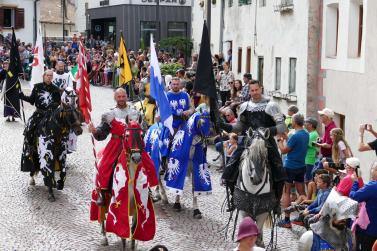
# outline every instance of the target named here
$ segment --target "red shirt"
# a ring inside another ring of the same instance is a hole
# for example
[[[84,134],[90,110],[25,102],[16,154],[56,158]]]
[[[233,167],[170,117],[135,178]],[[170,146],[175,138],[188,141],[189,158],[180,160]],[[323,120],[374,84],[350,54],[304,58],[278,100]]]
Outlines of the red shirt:
[[[349,196],[349,195],[351,191],[353,183],[352,177],[349,173],[347,176],[343,178],[337,186],[336,189],[338,192],[344,196],[350,197]],[[363,179],[360,177],[358,177],[359,188],[362,188],[364,185]]]
[[[330,136],[330,131],[334,128],[336,128],[336,125],[334,121],[331,122],[331,123],[326,126],[325,127],[325,132],[322,138],[322,143],[324,143],[332,145],[333,143]],[[323,157],[331,157],[332,155],[332,148],[325,148],[321,147],[320,149],[320,153],[321,153]]]

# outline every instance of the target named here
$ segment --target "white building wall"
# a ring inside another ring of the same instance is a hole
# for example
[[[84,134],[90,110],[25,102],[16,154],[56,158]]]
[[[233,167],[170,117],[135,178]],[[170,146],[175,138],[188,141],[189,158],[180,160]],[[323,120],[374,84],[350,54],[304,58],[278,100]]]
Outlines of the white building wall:
[[[25,12],[24,21],[24,28],[22,29],[15,29],[16,37],[23,41],[27,43],[33,43],[34,45],[34,36],[33,32],[34,22],[34,5],[33,0],[1,0],[0,2],[0,6],[6,6],[20,8],[24,8]],[[3,34],[11,33],[13,31],[10,29],[3,28]],[[37,14],[39,17],[39,12],[37,8]]]
[[[193,49],[193,53],[199,53],[200,46],[202,34],[203,25],[204,21],[207,19],[206,14],[206,1],[208,0],[203,0],[204,7],[200,6],[201,1],[194,0],[192,7],[192,29]],[[221,13],[221,0],[217,0],[215,4],[211,4],[211,32],[210,36],[211,46],[211,54],[218,54],[220,51],[220,41],[221,27],[220,23]]]
[[[359,134],[358,129],[360,124],[369,123],[377,130],[377,120],[376,113],[377,101],[376,97],[377,89],[377,63],[376,65],[377,57],[377,17],[374,12],[377,8],[377,1],[371,0],[363,0],[364,9],[362,50],[361,57],[357,59],[347,58],[348,45],[342,44],[350,34],[348,33],[350,20],[349,9],[349,1],[339,0],[340,10],[339,16],[340,22],[339,27],[339,31],[343,30],[346,34],[339,34],[338,43],[338,52],[339,58],[324,58],[324,48],[322,51],[322,67],[325,72],[323,82],[323,90],[325,98],[325,106],[331,108],[337,113],[345,116],[345,137],[351,147],[353,154],[361,160],[361,169],[364,180],[369,180],[369,167],[376,158],[375,152],[365,152],[361,153],[357,151],[359,140]],[[375,138],[365,131],[364,138],[364,142],[370,142]],[[358,67],[353,68],[349,65],[356,60],[358,61]],[[324,1],[323,9],[330,2]],[[323,31],[323,41],[326,41],[326,35]],[[326,23],[325,14],[324,10],[324,23]]]
[[[76,8],[75,25],[76,31],[79,33],[85,33],[86,29],[86,26],[87,18],[85,14],[85,4],[90,2],[94,2],[95,1],[83,0],[76,0]]]
[[[43,37],[45,33],[47,37],[60,38],[62,38],[63,32],[62,24],[56,24],[44,23],[45,24],[42,24]],[[74,34],[75,34],[79,35],[74,25],[70,25],[66,24],[64,28],[66,29],[64,30],[68,30],[68,36],[65,36],[65,40],[69,41],[70,40],[71,40]]]
[[[308,0],[294,0],[294,10],[289,13],[274,12],[274,6],[281,1],[266,1],[266,7],[259,6],[260,1],[252,1],[252,5],[246,5],[238,6],[238,1],[235,0],[232,7],[226,7],[225,16],[225,26],[224,41],[233,41],[232,70],[239,79],[241,79],[246,70],[246,55],[247,47],[251,47],[251,72],[254,79],[257,79],[258,73],[258,56],[264,56],[264,65],[263,80],[266,94],[275,89],[275,58],[280,56],[282,60],[281,67],[281,87],[280,92],[283,94],[288,94],[289,78],[289,58],[297,58],[296,75],[296,86],[297,105],[302,113],[306,114],[307,94],[308,32]],[[289,102],[279,99],[275,99],[280,105],[285,114],[289,105],[296,104],[296,102]],[[237,74],[238,62],[238,48],[242,48],[242,65],[241,72]],[[256,19],[256,35],[254,35],[255,21]]]

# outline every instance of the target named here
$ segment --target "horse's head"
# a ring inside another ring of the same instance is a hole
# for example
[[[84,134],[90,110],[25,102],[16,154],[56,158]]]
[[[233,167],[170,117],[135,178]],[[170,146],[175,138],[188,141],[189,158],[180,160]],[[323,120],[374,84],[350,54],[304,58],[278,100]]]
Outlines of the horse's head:
[[[73,130],[73,132],[77,135],[81,135],[83,131],[81,127],[81,113],[77,107],[77,98],[76,94],[72,88],[68,88],[63,92],[62,96],[62,100],[60,110],[60,117],[64,125],[68,127]]]
[[[133,120],[129,121],[126,128],[125,129],[125,135],[124,146],[126,150],[130,155],[131,159],[134,163],[139,163],[141,159],[141,154],[144,148],[144,143],[142,133],[143,133],[142,129],[140,125],[137,121]]]
[[[210,126],[211,128],[210,121],[210,117],[208,113],[206,112],[200,113],[198,112],[192,115],[194,120],[193,122],[192,129],[194,130],[196,134],[201,136],[204,137],[208,137],[210,133]]]

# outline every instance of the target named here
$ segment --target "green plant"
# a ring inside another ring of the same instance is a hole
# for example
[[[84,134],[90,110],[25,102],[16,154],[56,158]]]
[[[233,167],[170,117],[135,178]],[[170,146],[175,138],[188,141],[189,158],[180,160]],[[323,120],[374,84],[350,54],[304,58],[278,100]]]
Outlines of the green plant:
[[[186,57],[188,57],[191,55],[191,51],[193,47],[193,43],[191,39],[186,37],[169,37],[167,38],[161,39],[160,44],[159,42],[160,49],[164,49],[174,53],[181,52],[183,52]]]
[[[175,76],[176,71],[184,67],[180,64],[176,63],[170,63],[168,64],[163,64],[160,66],[161,74],[167,76],[165,75],[170,75]]]

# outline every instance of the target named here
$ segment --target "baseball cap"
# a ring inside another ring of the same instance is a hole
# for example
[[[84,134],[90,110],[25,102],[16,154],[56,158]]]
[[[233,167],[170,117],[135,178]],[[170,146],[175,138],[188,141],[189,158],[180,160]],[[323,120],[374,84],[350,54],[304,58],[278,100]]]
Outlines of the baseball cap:
[[[327,116],[328,117],[333,118],[334,114],[334,113],[331,109],[327,108],[322,109],[324,110],[318,111],[318,114]]]
[[[253,219],[250,217],[245,217],[241,222],[239,226],[237,238],[237,242],[238,242],[243,239],[251,236],[255,236],[259,234],[259,231],[257,226]]]

